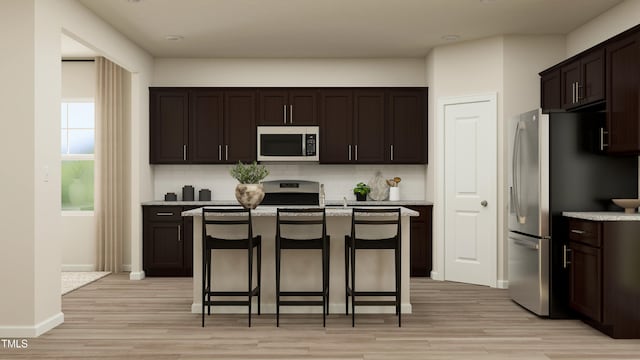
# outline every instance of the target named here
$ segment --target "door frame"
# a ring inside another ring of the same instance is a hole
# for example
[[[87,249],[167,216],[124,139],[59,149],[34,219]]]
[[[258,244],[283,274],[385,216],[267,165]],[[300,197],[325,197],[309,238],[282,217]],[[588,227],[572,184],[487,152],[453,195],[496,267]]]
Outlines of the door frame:
[[[498,207],[495,226],[496,228],[496,237],[491,246],[491,257],[490,261],[491,265],[492,280],[490,286],[495,288],[498,284],[498,227],[500,212],[498,181],[498,119],[497,96],[497,92],[490,92],[475,95],[442,97],[437,98],[437,112],[435,128],[436,154],[435,194],[434,215],[435,220],[434,225],[434,269],[431,273],[431,278],[435,280],[445,281],[445,215],[446,211],[445,204],[445,186],[446,182],[445,171],[445,107],[451,105],[475,102],[489,102],[491,105],[492,117],[494,120],[493,126],[496,134],[496,157],[494,160],[496,163],[496,198],[488,200]]]

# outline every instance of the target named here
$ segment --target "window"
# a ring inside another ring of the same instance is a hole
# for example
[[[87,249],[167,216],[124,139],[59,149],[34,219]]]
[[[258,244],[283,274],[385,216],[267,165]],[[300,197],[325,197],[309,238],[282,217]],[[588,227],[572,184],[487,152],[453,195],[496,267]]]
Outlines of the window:
[[[61,175],[62,191],[61,206],[63,211],[94,211],[94,161],[95,127],[94,102],[63,102],[61,109]]]

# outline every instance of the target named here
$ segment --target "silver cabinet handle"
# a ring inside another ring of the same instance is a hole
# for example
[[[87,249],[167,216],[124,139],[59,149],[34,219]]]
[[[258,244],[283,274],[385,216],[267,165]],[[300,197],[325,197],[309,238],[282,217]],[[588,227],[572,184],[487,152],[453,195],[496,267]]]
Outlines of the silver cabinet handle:
[[[572,229],[570,230],[572,233],[579,234],[585,234],[585,231],[581,230]]]
[[[293,106],[291,105],[289,105],[290,109],[289,107],[290,124],[293,124]]]
[[[228,160],[228,145],[225,145],[225,160]]]
[[[172,216],[175,214],[172,212],[160,212],[156,213],[156,216]]]
[[[583,86],[578,82],[576,82],[576,102],[580,102],[582,98],[581,97],[580,95],[581,91],[579,90],[583,89]]]
[[[287,122],[287,109],[286,105],[283,105],[283,123],[286,124]]]
[[[222,145],[219,145],[219,150],[218,148],[219,152],[219,161],[223,160],[222,159]]]
[[[352,146],[350,145],[348,145],[348,160],[351,161],[352,159]]]
[[[178,242],[181,242],[181,225],[178,225]]]
[[[610,145],[605,142],[605,135],[608,135],[608,131],[605,131],[604,128],[600,128],[600,150],[604,152],[604,148],[609,146]]]
[[[565,268],[565,270],[570,263],[571,265],[571,261],[568,258],[568,253],[572,252],[570,251],[572,250],[565,245],[563,245],[563,268]]]
[[[358,158],[358,145],[355,145],[355,159],[357,162]]]
[[[390,145],[391,155],[391,161],[394,161],[394,146],[392,145]]]
[[[183,145],[183,160],[185,160],[186,162],[187,158],[187,145]]]
[[[487,207],[488,203],[486,200],[482,200],[481,202],[481,206],[486,207]]]

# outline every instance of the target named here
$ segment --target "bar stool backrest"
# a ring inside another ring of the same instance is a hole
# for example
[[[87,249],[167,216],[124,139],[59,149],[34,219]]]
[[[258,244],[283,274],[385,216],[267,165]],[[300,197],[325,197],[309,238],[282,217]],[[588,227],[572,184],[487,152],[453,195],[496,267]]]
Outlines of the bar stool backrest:
[[[326,213],[324,208],[277,208],[276,231],[276,237],[290,238],[299,240],[310,239],[317,239],[326,236]]]
[[[252,224],[252,217],[250,209],[238,208],[203,208],[202,227],[202,237],[204,241],[206,238],[231,240],[236,239],[252,239],[253,235]]]
[[[400,208],[352,208],[352,215],[351,237],[355,239],[368,240],[385,240],[399,238],[401,234],[401,228],[400,224],[401,214]]]

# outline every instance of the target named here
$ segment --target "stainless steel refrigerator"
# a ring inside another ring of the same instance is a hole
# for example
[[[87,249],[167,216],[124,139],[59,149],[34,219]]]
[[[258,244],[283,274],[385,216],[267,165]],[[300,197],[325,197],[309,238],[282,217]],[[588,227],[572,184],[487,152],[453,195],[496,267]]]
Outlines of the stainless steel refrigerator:
[[[638,197],[638,157],[610,157],[600,150],[599,137],[600,129],[604,124],[605,112],[543,114],[537,109],[512,118],[509,124],[510,155],[508,164],[509,192],[509,217],[508,262],[509,290],[511,299],[539,316],[564,317],[571,315],[568,306],[568,289],[569,283],[566,253],[566,220],[560,214],[564,211],[620,211],[609,201],[613,197]]]

